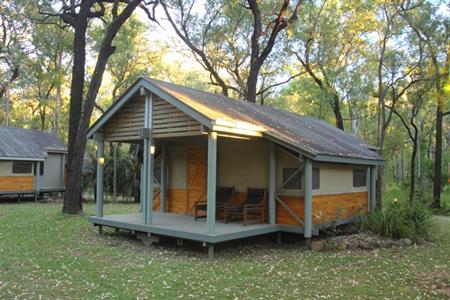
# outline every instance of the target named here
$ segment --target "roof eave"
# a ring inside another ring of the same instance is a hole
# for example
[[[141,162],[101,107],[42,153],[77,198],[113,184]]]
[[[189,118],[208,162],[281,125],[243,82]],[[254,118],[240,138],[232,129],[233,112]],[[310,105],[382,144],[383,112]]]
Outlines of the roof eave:
[[[383,165],[385,160],[381,159],[371,159],[355,157],[345,157],[319,154],[313,159],[316,161],[320,162],[339,163],[344,164],[365,165],[374,166],[379,165]]]
[[[0,160],[7,161],[45,161],[45,157],[16,157],[0,156]]]

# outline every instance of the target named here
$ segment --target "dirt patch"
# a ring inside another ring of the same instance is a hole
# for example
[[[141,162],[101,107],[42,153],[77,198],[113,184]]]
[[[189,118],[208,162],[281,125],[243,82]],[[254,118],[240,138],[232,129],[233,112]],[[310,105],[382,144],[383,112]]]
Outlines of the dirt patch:
[[[356,234],[342,235],[339,236],[329,237],[313,241],[311,245],[311,249],[315,251],[329,251],[352,250],[369,250],[382,248],[401,247],[405,247],[410,246],[414,244],[420,244],[427,243],[423,240],[419,240],[414,243],[409,239],[394,240],[382,237],[374,234],[368,233],[360,233]]]

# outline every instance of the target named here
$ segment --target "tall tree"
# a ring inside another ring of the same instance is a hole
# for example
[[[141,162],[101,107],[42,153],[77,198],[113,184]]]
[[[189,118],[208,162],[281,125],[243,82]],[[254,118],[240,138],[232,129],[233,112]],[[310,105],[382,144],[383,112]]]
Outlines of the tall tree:
[[[445,86],[450,83],[450,45],[449,41],[450,35],[450,17],[438,16],[436,7],[424,1],[416,1],[417,10],[413,11],[407,10],[406,6],[402,6],[402,15],[420,39],[427,47],[428,54],[430,58],[435,90],[436,108],[435,139],[434,165],[433,204],[434,208],[440,208],[442,172],[443,124],[444,109],[448,102],[450,93],[445,91]]]
[[[63,1],[59,11],[52,11],[53,6],[47,5],[45,15],[50,16],[58,16],[66,24],[72,28],[74,36],[72,49],[73,55],[72,75],[70,93],[69,128],[67,169],[68,174],[63,209],[65,213],[75,214],[82,211],[81,192],[81,186],[82,168],[87,140],[86,133],[88,129],[93,109],[95,105],[98,92],[101,85],[106,66],[110,56],[114,53],[115,47],[113,43],[117,33],[138,6],[142,5],[141,0],[131,0],[115,1],[110,5],[111,1],[81,0],[77,1],[73,0],[69,2]],[[90,25],[94,19],[104,20],[103,17],[107,14],[111,14],[111,21],[105,24],[106,29],[95,62],[94,69],[88,81],[86,77],[87,39],[87,34]]]
[[[355,92],[354,84],[347,84],[346,79],[356,72],[360,77],[365,76],[357,70],[363,68],[364,62],[362,54],[366,46],[365,36],[373,25],[372,13],[367,6],[355,1],[346,1],[344,2],[323,0],[319,2],[312,1],[305,5],[303,11],[300,15],[300,26],[296,27],[295,37],[292,41],[293,52],[301,67],[322,92],[325,100],[330,106],[334,114],[336,127],[344,130],[343,103],[345,98]],[[351,119],[356,118],[355,105],[350,109]],[[356,128],[352,128],[352,132],[357,132]],[[352,127],[356,127],[354,121]],[[360,82],[361,87],[364,82]],[[370,81],[366,81],[368,85]]]
[[[28,50],[26,42],[30,27],[26,15],[26,9],[28,5],[22,1],[2,1],[0,4],[0,86],[0,105],[4,100],[5,96],[6,96],[11,85],[18,79],[24,58],[25,58]],[[5,104],[6,108],[5,119],[5,123],[9,124],[9,99]]]
[[[413,5],[407,6],[407,1],[401,0],[394,1],[382,1],[378,6],[378,11],[376,32],[377,36],[376,43],[377,52],[376,56],[377,72],[377,82],[378,84],[376,93],[378,102],[377,138],[377,145],[381,154],[383,154],[386,132],[390,125],[395,107],[399,99],[411,88],[419,81],[420,74],[420,70],[417,65],[417,57],[408,55],[407,51],[402,46],[401,39],[402,35],[405,31],[405,25],[401,18],[401,14],[402,10],[412,10],[416,8]],[[384,174],[384,167],[380,166],[378,170],[376,191],[377,207],[381,208]]]
[[[256,102],[258,95],[267,91],[267,87],[258,86],[258,81],[264,64],[276,46],[282,35],[296,20],[303,1],[299,0],[294,3],[288,0],[283,1],[277,5],[273,5],[273,1],[258,1],[254,0],[240,1],[206,1],[204,9],[207,15],[198,15],[193,9],[196,2],[192,0],[175,0],[161,3],[169,22],[179,37],[192,52],[195,58],[210,75],[210,83],[219,87],[223,95],[228,96],[233,92],[238,97],[251,102]]]

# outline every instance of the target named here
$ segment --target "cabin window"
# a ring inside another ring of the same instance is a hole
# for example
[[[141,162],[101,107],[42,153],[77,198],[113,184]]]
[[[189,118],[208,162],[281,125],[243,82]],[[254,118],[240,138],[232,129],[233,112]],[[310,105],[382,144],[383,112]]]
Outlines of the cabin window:
[[[12,167],[12,173],[15,174],[28,174],[32,173],[32,162],[13,162]]]
[[[297,190],[301,189],[301,172],[296,171],[299,169],[297,168],[283,168],[283,177],[284,189],[293,189]],[[293,176],[294,173],[298,172],[297,175]],[[289,182],[286,181],[290,178]]]
[[[365,187],[367,184],[366,178],[367,174],[367,170],[365,169],[353,169],[353,187]]]
[[[319,168],[313,168],[312,171],[312,189],[316,189],[314,190],[320,189],[320,172]]]

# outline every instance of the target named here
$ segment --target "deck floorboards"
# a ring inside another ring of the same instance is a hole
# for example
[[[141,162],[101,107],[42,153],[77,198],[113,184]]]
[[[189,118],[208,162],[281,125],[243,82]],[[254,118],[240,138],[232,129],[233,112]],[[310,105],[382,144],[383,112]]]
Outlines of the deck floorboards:
[[[210,243],[216,243],[248,237],[276,232],[280,231],[280,225],[262,224],[251,224],[244,226],[239,221],[226,224],[221,220],[216,220],[215,231],[214,235],[207,232],[206,219],[200,219],[196,221],[193,216],[180,214],[153,212],[153,221],[151,225],[142,224],[142,215],[139,213],[134,214],[106,215],[102,218],[94,217],[90,217],[89,220],[96,225],[133,230],[137,231],[178,238],[193,240]]]

